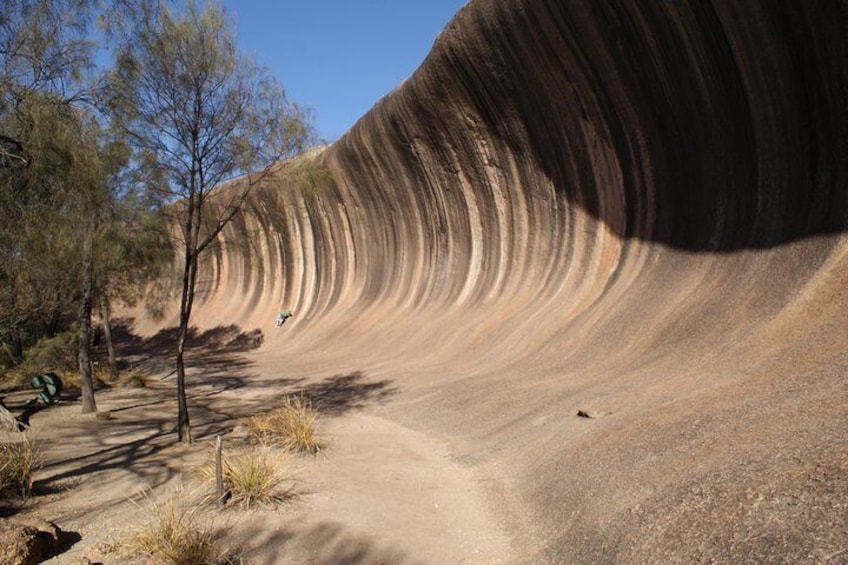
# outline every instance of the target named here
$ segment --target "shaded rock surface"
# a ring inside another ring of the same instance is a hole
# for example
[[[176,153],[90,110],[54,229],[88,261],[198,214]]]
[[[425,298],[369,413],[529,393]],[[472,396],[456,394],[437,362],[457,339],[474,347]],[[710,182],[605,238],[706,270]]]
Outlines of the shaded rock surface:
[[[35,565],[47,559],[60,550],[62,541],[62,532],[54,523],[38,520],[4,519],[0,521],[0,565]]]
[[[317,158],[331,173],[304,188],[283,180],[254,191],[249,205],[206,258],[194,321],[204,327],[262,328],[266,341],[256,353],[258,369],[286,378],[355,372],[391,383],[397,394],[381,404],[382,415],[448,441],[457,460],[477,468],[528,562],[814,562],[844,555],[848,516],[848,239],[848,4],[842,1],[650,2],[637,1],[471,0],[444,31],[423,66]],[[574,416],[574,406],[602,406],[606,416],[590,423]],[[271,326],[281,303],[298,314],[281,329]],[[163,322],[141,318],[138,329],[154,332]]]

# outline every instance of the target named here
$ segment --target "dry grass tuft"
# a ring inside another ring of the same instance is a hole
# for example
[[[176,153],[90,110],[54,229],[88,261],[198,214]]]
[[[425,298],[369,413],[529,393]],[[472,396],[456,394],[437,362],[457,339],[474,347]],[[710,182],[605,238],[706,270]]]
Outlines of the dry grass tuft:
[[[229,563],[226,553],[219,544],[217,531],[199,518],[199,513],[203,506],[187,503],[185,493],[179,488],[160,504],[145,496],[148,503],[146,510],[151,518],[124,537],[115,549],[127,556],[147,556],[150,562],[159,565],[194,565],[207,564],[212,565]]]
[[[252,446],[234,455],[228,455],[225,451],[222,457],[222,471],[224,492],[227,505],[236,505],[247,509],[256,505],[275,505],[293,497],[292,474],[286,463],[286,454],[266,446]],[[210,463],[201,469],[201,475],[214,489],[216,482],[214,452]],[[206,499],[214,500],[214,493]]]
[[[5,409],[5,406],[0,406],[0,430],[5,431],[14,432],[19,431],[19,422],[12,413]],[[2,402],[1,398],[0,402]]]
[[[42,460],[39,444],[27,434],[21,434],[21,441],[4,442],[0,444],[0,496],[14,496],[26,500],[31,496],[35,473],[41,468]]]
[[[78,370],[66,370],[61,372],[56,372],[60,377],[65,387],[72,389],[80,389],[82,385],[81,375]],[[99,390],[103,389],[107,386],[108,376],[108,369],[104,369],[102,365],[94,365],[92,369],[91,379],[94,390]]]
[[[93,383],[111,383],[112,380],[110,375],[110,371],[108,363],[92,363],[92,379]]]
[[[118,379],[118,385],[122,387],[131,388],[145,388],[148,386],[149,376],[143,372],[136,369],[130,369],[132,370],[122,372]]]
[[[283,404],[280,408],[251,417],[247,423],[251,438],[267,445],[277,445],[288,450],[312,454],[316,454],[325,447],[324,441],[318,436],[316,424],[320,414],[313,408],[310,401],[301,396],[289,396],[284,399]]]

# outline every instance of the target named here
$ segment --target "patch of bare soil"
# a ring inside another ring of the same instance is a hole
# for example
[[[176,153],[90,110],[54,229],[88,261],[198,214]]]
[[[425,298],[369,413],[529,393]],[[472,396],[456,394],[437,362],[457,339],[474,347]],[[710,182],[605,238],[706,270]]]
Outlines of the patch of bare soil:
[[[366,382],[362,376],[354,373],[310,383],[212,377],[189,389],[189,400],[196,442],[188,448],[177,444],[174,429],[176,405],[172,379],[155,380],[149,388],[105,390],[96,395],[101,417],[80,414],[78,402],[65,402],[31,416],[32,432],[40,439],[46,464],[37,477],[35,498],[16,515],[49,519],[66,531],[78,532],[80,540],[51,562],[72,564],[85,557],[93,563],[123,563],[125,559],[108,551],[108,546],[121,538],[130,527],[146,520],[141,493],[157,501],[180,486],[194,491],[203,484],[194,472],[208,460],[216,434],[227,434],[240,418],[275,406],[275,402],[291,391],[308,394],[324,413],[319,425],[328,447],[317,456],[296,456],[296,498],[275,507],[262,507],[246,511],[230,508],[220,511],[210,506],[205,516],[223,526],[222,541],[248,564],[323,563],[497,563],[510,561],[510,541],[490,515],[473,470],[455,461],[443,443],[379,416],[370,400],[386,393],[385,384]],[[225,435],[225,450],[234,447],[236,440]],[[189,381],[201,381],[196,374]]]

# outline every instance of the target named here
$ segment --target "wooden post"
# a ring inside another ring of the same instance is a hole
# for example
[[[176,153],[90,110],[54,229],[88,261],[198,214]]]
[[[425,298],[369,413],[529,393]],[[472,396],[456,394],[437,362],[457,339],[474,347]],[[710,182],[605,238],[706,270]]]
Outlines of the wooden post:
[[[222,436],[219,434],[216,439],[215,458],[216,488],[216,500],[219,508],[223,506],[224,502],[223,476],[222,461]]]

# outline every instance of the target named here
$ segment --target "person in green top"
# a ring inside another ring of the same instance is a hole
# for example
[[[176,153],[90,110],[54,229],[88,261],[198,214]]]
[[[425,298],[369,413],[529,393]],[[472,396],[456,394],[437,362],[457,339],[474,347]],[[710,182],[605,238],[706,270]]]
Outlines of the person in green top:
[[[278,315],[275,321],[275,326],[278,327],[282,326],[285,321],[289,318],[293,316],[293,313],[287,309],[282,309]]]

